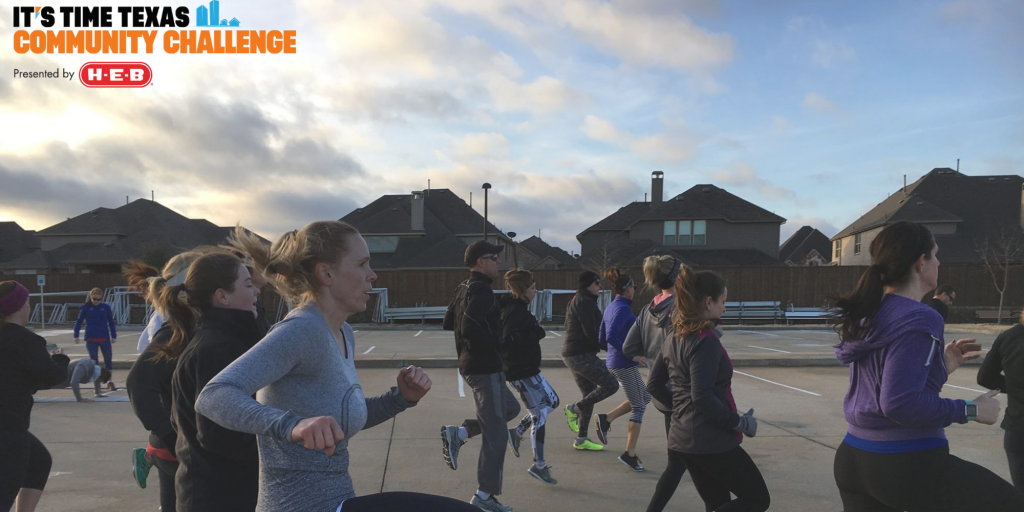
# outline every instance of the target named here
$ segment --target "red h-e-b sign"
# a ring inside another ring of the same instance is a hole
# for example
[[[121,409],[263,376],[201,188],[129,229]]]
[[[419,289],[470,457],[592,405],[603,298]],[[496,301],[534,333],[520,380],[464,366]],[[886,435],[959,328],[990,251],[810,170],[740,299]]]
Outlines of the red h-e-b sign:
[[[150,84],[152,77],[152,70],[146,63],[140,62],[90,62],[85,64],[80,68],[79,75],[81,83],[88,87],[144,87]]]

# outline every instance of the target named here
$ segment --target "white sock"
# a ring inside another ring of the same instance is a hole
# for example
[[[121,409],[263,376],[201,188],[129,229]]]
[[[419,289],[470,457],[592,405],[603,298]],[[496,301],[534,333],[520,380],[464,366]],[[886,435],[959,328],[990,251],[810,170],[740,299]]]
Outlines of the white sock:
[[[491,494],[485,492],[481,490],[477,490],[477,494],[480,498],[484,500],[488,500],[491,498]]]
[[[467,429],[464,427],[460,426],[458,430],[458,436],[460,440],[460,441],[465,442],[468,440],[469,436]]]

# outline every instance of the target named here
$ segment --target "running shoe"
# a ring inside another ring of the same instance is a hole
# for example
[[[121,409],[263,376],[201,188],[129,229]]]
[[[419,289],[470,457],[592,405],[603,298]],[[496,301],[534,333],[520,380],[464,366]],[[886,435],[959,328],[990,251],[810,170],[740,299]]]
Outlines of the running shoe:
[[[115,385],[113,381],[108,381],[107,386],[110,391],[118,391],[118,389],[116,385]]]
[[[471,499],[470,504],[479,508],[482,510],[492,512],[512,512],[512,507],[500,504],[494,495],[485,500],[479,497],[479,495],[474,494],[473,498]]]
[[[520,436],[515,428],[511,429],[508,429],[508,436],[509,434],[508,443],[511,451],[517,458],[520,457],[520,447],[522,439],[522,436]]]
[[[564,410],[567,420],[568,425],[570,429],[573,433],[579,433],[579,428],[578,419],[579,415],[577,413],[573,413],[570,409],[570,404],[565,406]]]
[[[635,472],[641,472],[645,471],[641,461],[638,456],[630,456],[625,452],[618,457],[619,461],[628,466]]]
[[[536,464],[535,464],[528,469],[528,473],[532,476],[544,483],[548,485],[553,485],[557,484],[557,480],[552,477],[550,473],[550,467],[538,468]]]
[[[137,448],[132,450],[132,473],[135,481],[141,489],[146,489],[148,476],[152,465],[146,456],[146,449],[142,448]]]
[[[611,423],[607,419],[607,414],[597,414],[595,417],[597,435],[601,443],[607,445],[608,443],[608,438],[607,436],[611,426]]]
[[[598,444],[593,442],[587,438],[585,438],[581,441],[579,440],[575,441],[573,446],[576,450],[587,451],[600,451],[604,450],[604,446]]]
[[[441,437],[443,445],[443,453],[444,459],[448,466],[453,470],[457,470],[457,461],[459,450],[464,443],[458,436],[459,427],[451,425],[441,427]]]

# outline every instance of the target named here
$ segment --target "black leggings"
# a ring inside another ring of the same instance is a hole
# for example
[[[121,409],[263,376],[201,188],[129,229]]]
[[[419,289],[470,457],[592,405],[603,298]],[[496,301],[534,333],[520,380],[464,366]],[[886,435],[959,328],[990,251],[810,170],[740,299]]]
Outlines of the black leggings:
[[[407,492],[388,492],[347,499],[341,507],[341,512],[378,512],[382,511],[399,512],[478,512],[480,509],[468,503],[449,498],[424,494]]]
[[[43,490],[47,482],[52,464],[52,458],[43,444],[33,435],[27,431],[0,431],[0,480],[0,511],[9,510],[13,505],[21,488]]]
[[[179,464],[177,461],[172,461],[153,456],[151,461],[158,473],[160,489],[160,502],[161,512],[176,512],[176,506],[175,475]]]
[[[1013,485],[1019,490],[1024,492],[1024,432],[1006,430],[1004,434],[1004,448],[1007,456],[1010,474]]]
[[[1024,510],[1024,496],[1009,483],[985,468],[950,455],[948,446],[917,452],[897,454],[879,454],[863,451],[844,443],[837,450],[834,463],[834,475],[846,512],[1019,512]]]
[[[567,356],[563,358],[583,396],[581,400],[575,404],[579,416],[578,420],[579,430],[577,437],[581,439],[587,437],[589,424],[592,417],[594,405],[614,395],[619,390],[619,383],[609,371],[605,363],[595,354],[585,354],[576,356]]]
[[[768,510],[770,503],[770,495],[762,475],[750,457],[740,446],[727,452],[716,454],[687,454],[669,449],[669,464],[659,480],[655,492],[646,512],[661,512],[673,495],[684,472],[689,469],[695,487],[704,502],[707,512],[762,512]],[[731,500],[731,494],[735,494],[737,499]]]

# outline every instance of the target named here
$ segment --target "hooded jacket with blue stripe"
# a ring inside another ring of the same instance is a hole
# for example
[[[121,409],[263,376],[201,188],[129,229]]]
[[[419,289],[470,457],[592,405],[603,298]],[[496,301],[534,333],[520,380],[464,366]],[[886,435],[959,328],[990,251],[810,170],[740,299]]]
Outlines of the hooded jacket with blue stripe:
[[[85,340],[117,338],[116,326],[110,306],[104,303],[98,305],[94,305],[90,302],[81,306],[74,328],[74,338],[78,339],[83,321],[85,324]]]

